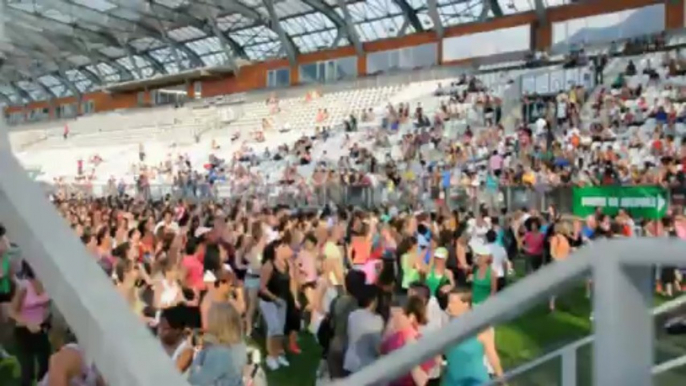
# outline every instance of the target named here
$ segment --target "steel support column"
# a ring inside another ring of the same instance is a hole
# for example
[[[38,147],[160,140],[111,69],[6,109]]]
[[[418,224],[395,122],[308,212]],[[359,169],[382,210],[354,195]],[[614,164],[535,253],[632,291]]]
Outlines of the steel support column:
[[[424,32],[424,27],[421,22],[415,9],[405,0],[393,0],[396,4],[401,10],[406,18],[416,31],[414,32]]]
[[[234,53],[230,41],[226,37],[219,27],[214,19],[207,20],[207,22],[210,27],[212,32],[215,37],[217,37],[222,47],[228,62],[229,66],[233,69],[234,73],[239,73],[239,67],[235,59]]]
[[[438,9],[438,0],[427,0],[428,14],[432,20],[438,39],[442,39],[444,36],[444,27],[442,23]]]
[[[264,0],[264,4],[267,10],[269,15],[272,22],[272,26],[275,31],[280,38],[284,50],[291,65],[292,66],[297,66],[297,57],[296,49],[294,45],[288,37],[280,24],[279,17],[274,6],[274,0]]]
[[[535,6],[535,10],[539,24],[539,25],[545,22],[546,18],[546,8],[544,3],[543,0],[534,0]]]
[[[490,4],[490,8],[492,11],[494,16],[496,17],[500,17],[504,15],[502,8],[499,2],[499,0],[483,0],[486,1]]]
[[[34,98],[24,89],[19,86],[18,85],[15,81],[10,81],[8,84],[17,94],[21,99],[22,97],[22,102],[28,101],[29,102],[33,102]]]
[[[618,255],[603,254],[593,260],[593,276],[594,294],[593,298],[594,320],[594,377],[594,385],[651,386],[652,380],[651,369],[654,363],[654,330],[651,312],[653,306],[651,266],[632,266],[622,265],[622,256]]]
[[[4,101],[8,106],[13,104],[13,103],[10,97],[7,95],[3,93],[0,93],[0,100]],[[0,119],[4,119],[4,111],[0,111]]]
[[[337,0],[339,8],[342,12],[344,16],[344,20],[346,27],[347,34],[351,42],[355,48],[357,55],[360,56],[364,55],[364,49],[359,36],[356,30],[355,24],[353,19],[347,6],[347,0]]]

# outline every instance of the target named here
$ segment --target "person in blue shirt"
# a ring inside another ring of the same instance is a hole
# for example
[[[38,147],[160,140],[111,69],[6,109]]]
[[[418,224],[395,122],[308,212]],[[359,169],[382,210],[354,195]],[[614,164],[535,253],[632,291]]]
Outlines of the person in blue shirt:
[[[488,384],[491,380],[484,359],[489,363],[497,377],[502,377],[503,371],[496,348],[493,328],[488,328],[477,335],[469,338],[458,344],[448,348],[444,354],[447,361],[441,385],[448,386],[477,386]],[[471,310],[471,294],[468,288],[455,288],[442,296],[438,295],[439,299],[439,304],[451,318],[458,318]]]

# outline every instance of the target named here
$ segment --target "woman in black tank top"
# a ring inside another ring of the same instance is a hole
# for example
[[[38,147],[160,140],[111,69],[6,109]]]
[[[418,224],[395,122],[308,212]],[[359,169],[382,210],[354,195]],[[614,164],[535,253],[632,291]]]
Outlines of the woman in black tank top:
[[[290,236],[287,232],[282,238],[267,245],[263,253],[263,263],[260,276],[260,306],[267,325],[267,350],[268,354],[267,363],[270,368],[289,365],[282,353],[284,353],[282,336],[287,333],[289,337],[289,351],[299,355],[300,350],[297,344],[297,334],[300,322],[300,304],[297,298],[297,282],[294,276],[294,271],[290,265],[293,252],[290,246]]]

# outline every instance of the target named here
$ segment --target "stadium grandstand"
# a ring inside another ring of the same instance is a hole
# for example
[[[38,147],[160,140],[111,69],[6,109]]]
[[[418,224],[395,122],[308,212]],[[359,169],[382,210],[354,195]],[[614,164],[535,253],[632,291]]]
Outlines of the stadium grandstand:
[[[686,0],[0,0],[0,386],[183,386],[440,385],[585,386],[686,385],[686,140]]]

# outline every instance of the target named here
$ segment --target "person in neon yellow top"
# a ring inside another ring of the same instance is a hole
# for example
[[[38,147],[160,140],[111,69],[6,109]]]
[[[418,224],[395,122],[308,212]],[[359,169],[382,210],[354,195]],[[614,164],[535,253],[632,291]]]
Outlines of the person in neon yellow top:
[[[411,237],[411,245],[407,253],[403,254],[401,257],[401,263],[403,271],[402,279],[402,283],[401,285],[404,290],[408,289],[411,283],[416,282],[420,280],[420,274],[426,270],[426,267],[419,253],[418,243],[416,237]]]
[[[446,260],[448,256],[448,250],[443,247],[439,247],[434,251],[429,270],[425,281],[431,292],[431,295],[435,295],[438,289],[446,285],[450,285],[451,288],[454,287],[454,278],[452,272],[446,268]]]

